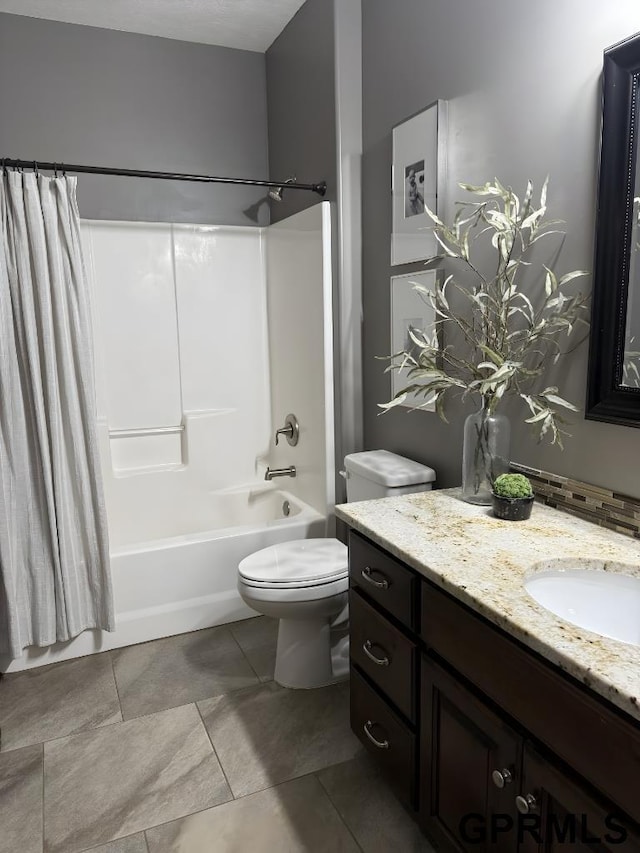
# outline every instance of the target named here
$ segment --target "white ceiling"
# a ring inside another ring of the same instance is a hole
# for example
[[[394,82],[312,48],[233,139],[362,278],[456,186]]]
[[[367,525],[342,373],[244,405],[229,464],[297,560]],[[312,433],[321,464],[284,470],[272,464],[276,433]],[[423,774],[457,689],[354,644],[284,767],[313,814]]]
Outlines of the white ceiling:
[[[303,4],[304,0],[0,0],[0,11],[31,17],[165,37],[175,39],[263,52],[268,48]]]

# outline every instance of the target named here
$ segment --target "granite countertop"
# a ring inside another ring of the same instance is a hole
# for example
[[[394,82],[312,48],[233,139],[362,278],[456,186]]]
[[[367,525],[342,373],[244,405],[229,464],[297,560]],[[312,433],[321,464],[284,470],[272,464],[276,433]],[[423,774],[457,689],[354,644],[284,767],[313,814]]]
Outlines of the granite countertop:
[[[335,515],[430,580],[632,716],[640,721],[640,647],[605,638],[566,622],[543,608],[526,592],[523,582],[533,572],[553,568],[556,561],[575,557],[588,567],[640,576],[640,542],[537,503],[528,521],[511,522],[495,519],[490,508],[471,505],[462,501],[457,490],[444,490],[338,505]]]

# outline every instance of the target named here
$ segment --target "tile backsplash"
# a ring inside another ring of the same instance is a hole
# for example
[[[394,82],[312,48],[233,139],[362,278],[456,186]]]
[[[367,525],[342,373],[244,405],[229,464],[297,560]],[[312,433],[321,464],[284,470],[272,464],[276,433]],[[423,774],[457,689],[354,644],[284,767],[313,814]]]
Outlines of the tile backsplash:
[[[511,470],[526,475],[530,480],[537,499],[550,506],[577,516],[591,522],[635,538],[640,538],[640,500],[614,491],[555,474],[538,470],[522,464],[511,462]]]

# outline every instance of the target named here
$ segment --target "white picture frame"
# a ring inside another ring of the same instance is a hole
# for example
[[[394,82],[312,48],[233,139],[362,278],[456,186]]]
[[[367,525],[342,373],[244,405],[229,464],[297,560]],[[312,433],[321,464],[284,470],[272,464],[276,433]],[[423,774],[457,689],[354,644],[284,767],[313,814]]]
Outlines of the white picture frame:
[[[391,350],[392,354],[410,350],[414,345],[409,336],[409,327],[417,328],[429,334],[435,329],[435,312],[432,304],[414,288],[414,283],[435,291],[438,271],[430,270],[393,276],[390,280],[391,302]],[[407,377],[408,368],[391,371],[391,398],[410,382]],[[419,405],[426,411],[435,411],[435,403],[422,407],[426,397],[410,393],[400,405],[409,408]]]
[[[442,204],[446,167],[446,101],[439,100],[392,128],[392,209],[391,266],[425,260],[439,253],[439,247],[433,235],[432,222],[425,212],[425,206],[442,217]]]

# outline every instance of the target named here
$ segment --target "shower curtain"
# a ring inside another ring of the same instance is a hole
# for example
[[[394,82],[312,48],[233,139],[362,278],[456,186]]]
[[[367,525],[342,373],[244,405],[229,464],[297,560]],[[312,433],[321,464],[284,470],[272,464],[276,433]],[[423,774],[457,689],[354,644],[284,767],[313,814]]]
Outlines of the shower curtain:
[[[81,250],[75,177],[50,178],[29,173],[7,172],[0,178],[0,651],[15,658],[29,645],[45,646],[72,638],[87,628],[114,629],[114,621],[106,520],[97,442],[89,303]]]

